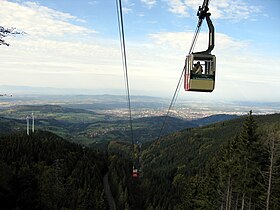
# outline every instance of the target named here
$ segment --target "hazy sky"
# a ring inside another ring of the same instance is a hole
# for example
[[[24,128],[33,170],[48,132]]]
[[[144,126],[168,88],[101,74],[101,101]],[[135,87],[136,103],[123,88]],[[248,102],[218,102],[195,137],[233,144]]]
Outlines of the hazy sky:
[[[0,46],[1,59],[1,85],[19,85],[41,87],[52,87],[86,89],[96,90],[102,89],[106,93],[120,93],[124,88],[124,84],[118,30],[115,0],[81,0],[77,1],[63,0],[44,0],[32,1],[16,0],[12,1],[0,0],[1,15],[0,26],[15,27],[28,33],[23,36],[11,37],[7,39],[11,46]],[[216,41],[213,53],[217,58],[217,70],[216,87],[213,93],[192,93],[181,90],[180,97],[187,98],[201,98],[201,100],[222,100],[226,99],[241,100],[280,101],[280,0],[211,0],[209,7],[216,30]],[[184,64],[185,57],[189,49],[197,21],[196,10],[203,0],[123,0],[124,20],[131,94],[136,94],[171,97],[175,89]],[[203,50],[207,48],[208,31],[205,22],[197,43],[195,51]]]

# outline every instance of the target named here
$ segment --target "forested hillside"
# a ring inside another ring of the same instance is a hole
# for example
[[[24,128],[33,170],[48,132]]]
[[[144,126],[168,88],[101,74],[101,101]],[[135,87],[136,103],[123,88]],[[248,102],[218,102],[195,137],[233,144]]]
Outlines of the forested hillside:
[[[27,123],[23,120],[13,119],[6,118],[4,117],[0,117],[0,135],[7,134],[18,131],[19,130],[22,128],[23,128],[23,126],[19,127],[18,125],[20,124],[24,125],[22,124]]]
[[[279,168],[280,115],[273,115],[253,117],[250,112],[246,118],[233,120],[215,124],[198,129],[190,129],[170,135],[156,142],[143,152],[144,168],[144,175],[142,181],[141,190],[146,192],[145,208],[150,209],[245,209],[264,209],[267,204],[270,208],[268,209],[279,209],[279,194],[280,188],[279,181]],[[268,190],[270,195],[269,202],[268,201]]]
[[[260,116],[255,116],[250,112],[247,116],[202,127],[189,128],[163,137],[154,142],[150,142],[144,145],[142,153],[143,165],[140,178],[136,179],[131,178],[132,164],[131,144],[124,142],[112,141],[107,144],[107,155],[66,141],[52,133],[39,131],[31,136],[21,133],[0,137],[0,196],[1,208],[10,209],[109,209],[105,198],[102,181],[104,175],[109,171],[109,182],[117,209],[134,210],[188,209],[223,210],[239,209],[270,210],[278,210],[280,205],[280,140],[280,114]]]
[[[279,169],[280,163],[280,114],[261,116],[253,116],[250,111],[249,115],[239,119],[230,120],[199,128],[187,129],[167,136],[147,146],[142,153],[144,163],[142,177],[137,180],[133,180],[131,185],[126,184],[122,186],[122,192],[126,195],[125,187],[129,186],[128,190],[129,194],[126,201],[130,205],[131,209],[147,209],[151,210],[168,209],[197,209],[214,210],[221,209],[225,210],[236,209],[265,209],[278,210],[280,206],[280,200],[278,195],[280,194],[280,173]],[[126,152],[129,148],[122,144],[118,145],[115,143],[111,145],[111,150],[116,151],[116,147]],[[117,168],[128,167],[127,162],[124,162]],[[127,153],[123,152],[119,156],[121,157]]]
[[[106,170],[106,157],[103,155],[92,150],[66,141],[51,133],[39,131],[30,137],[23,133],[0,137],[0,197],[1,209],[24,209],[28,210],[33,209],[107,209],[107,206],[103,190],[102,178]]]

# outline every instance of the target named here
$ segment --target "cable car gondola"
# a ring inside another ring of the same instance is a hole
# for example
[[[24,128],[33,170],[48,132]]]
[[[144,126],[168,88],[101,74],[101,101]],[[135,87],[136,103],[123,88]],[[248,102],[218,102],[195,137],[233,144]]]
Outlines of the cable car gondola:
[[[210,13],[208,12],[209,8],[208,9],[209,0],[204,0],[203,5],[199,7],[197,14],[199,18],[197,27],[191,47],[189,54],[186,59],[185,66],[185,77],[184,75],[185,80],[184,87],[186,91],[212,92],[214,89],[215,85],[216,63],[216,59],[215,55],[212,55],[211,52],[214,48],[214,27],[210,18]],[[193,53],[192,51],[196,42],[202,23],[205,17],[206,19],[209,30],[209,42],[207,51],[197,52]]]
[[[132,151],[134,154],[134,158],[133,158],[134,160],[132,174],[132,178],[139,178],[140,176],[141,171],[142,167],[142,160],[141,156],[142,150],[142,146],[141,142],[137,141],[135,145],[133,145],[133,147]]]
[[[140,174],[138,170],[138,169],[133,168],[132,174],[132,178],[139,178]]]
[[[185,90],[188,91],[212,92],[215,86],[215,75],[216,63],[216,59],[215,55],[205,54],[195,54],[191,53],[193,54],[188,55],[186,61],[186,67],[187,71],[185,71]],[[200,65],[202,69],[202,72],[198,72],[194,71],[199,67],[196,66]]]

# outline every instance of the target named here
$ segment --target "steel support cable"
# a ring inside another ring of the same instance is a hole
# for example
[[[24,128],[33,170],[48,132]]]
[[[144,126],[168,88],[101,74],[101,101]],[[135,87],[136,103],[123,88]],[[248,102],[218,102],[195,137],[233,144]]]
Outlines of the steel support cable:
[[[116,5],[118,24],[118,30],[120,39],[121,53],[122,63],[124,74],[123,73],[124,78],[124,82],[125,80],[126,81],[125,66],[123,50],[122,37],[121,39],[122,35],[122,32],[120,22],[120,15],[118,5],[118,0],[116,0]],[[125,82],[125,90],[127,93],[127,83]],[[127,97],[127,94],[126,95]]]
[[[168,117],[171,110],[175,104],[175,100],[177,99],[177,94],[178,96],[179,91],[178,91],[181,86],[182,82],[181,83],[183,76],[185,67],[184,69],[183,67],[183,70],[180,76],[179,81],[177,85],[174,93],[170,104],[167,112],[164,118],[164,119],[159,135],[157,139],[160,139],[165,126],[167,122]]]
[[[178,95],[182,84],[183,78],[182,80],[186,66],[184,65],[183,69],[182,71],[178,82],[174,93],[170,104],[167,112],[164,119],[162,126],[160,130],[159,137],[158,135],[157,140],[159,140],[160,139],[165,126],[167,122],[168,117],[171,110],[174,106],[177,100]],[[189,54],[191,54],[196,44],[197,40],[200,30],[201,26],[201,22],[198,22],[193,38],[191,46],[189,50]]]
[[[124,75],[126,92],[128,104],[129,113],[130,129],[131,136],[132,148],[133,156],[134,154],[134,140],[133,129],[132,118],[131,103],[129,85],[128,71],[127,62],[126,49],[124,31],[123,20],[122,7],[121,0],[116,0],[117,11],[118,21],[119,31],[121,47],[122,55],[122,59]]]
[[[122,30],[120,22],[121,22],[120,17],[119,7],[118,4],[118,0],[116,0],[117,13],[118,23],[119,35],[120,39],[121,53],[122,63],[123,69],[123,73],[124,81],[127,81],[126,72],[126,68],[124,54],[123,44],[122,37]],[[127,90],[128,90],[127,82],[125,82],[125,86],[126,96],[127,107],[129,107],[129,99],[128,95],[129,95]]]
[[[191,46],[188,54],[191,54],[196,44],[197,40],[200,30],[201,26],[201,22],[198,22],[195,32],[193,38]]]

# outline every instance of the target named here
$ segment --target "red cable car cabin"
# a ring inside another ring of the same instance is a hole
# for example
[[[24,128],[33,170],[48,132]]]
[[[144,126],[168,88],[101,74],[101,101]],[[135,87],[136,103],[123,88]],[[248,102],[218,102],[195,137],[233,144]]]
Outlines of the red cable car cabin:
[[[132,174],[133,179],[134,178],[138,178],[139,177],[139,173],[137,169],[133,169]]]
[[[207,54],[199,54],[193,53],[189,55],[188,55],[186,60],[185,73],[185,81],[184,86],[186,91],[197,91],[206,92],[210,92],[214,91],[215,83],[216,58],[215,55]],[[198,68],[197,65],[200,65],[201,70],[197,71]]]

